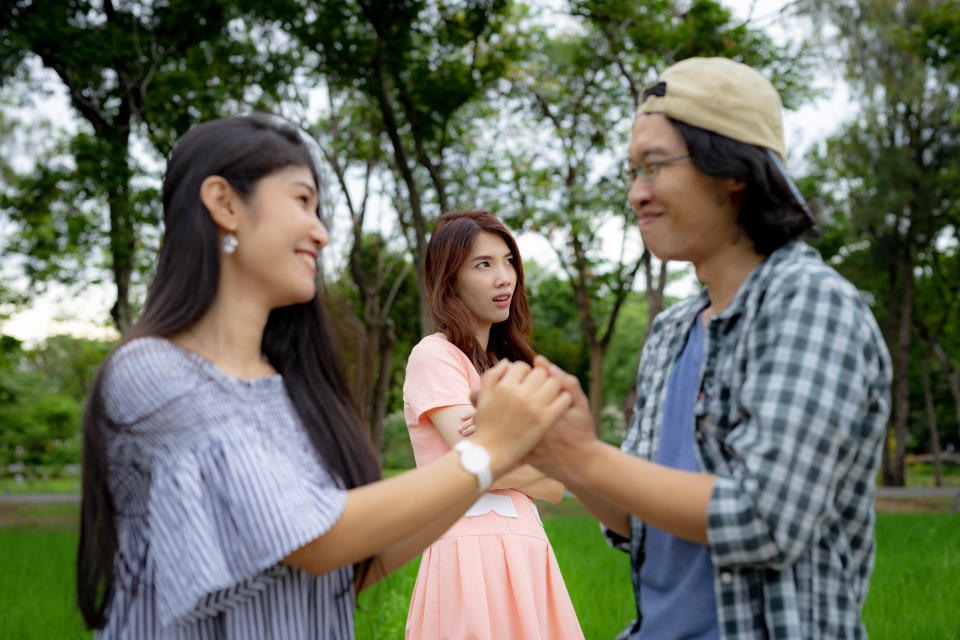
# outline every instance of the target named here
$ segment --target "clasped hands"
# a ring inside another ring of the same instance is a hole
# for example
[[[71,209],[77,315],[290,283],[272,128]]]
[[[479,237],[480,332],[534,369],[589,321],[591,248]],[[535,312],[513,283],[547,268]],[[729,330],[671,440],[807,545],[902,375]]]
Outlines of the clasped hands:
[[[499,436],[510,439],[520,460],[535,467],[545,474],[571,486],[577,484],[578,472],[593,447],[598,443],[587,399],[576,377],[565,372],[542,356],[536,356],[533,368],[526,363],[502,361],[483,374],[480,388],[471,392],[471,400],[476,408],[475,415],[465,415],[460,430],[464,437],[476,431],[487,434],[488,425],[498,425]]]

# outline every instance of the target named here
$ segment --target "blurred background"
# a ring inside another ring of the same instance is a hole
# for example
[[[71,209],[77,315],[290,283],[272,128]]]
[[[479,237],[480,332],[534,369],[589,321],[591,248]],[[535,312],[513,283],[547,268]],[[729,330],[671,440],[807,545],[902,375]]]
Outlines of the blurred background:
[[[634,372],[651,317],[699,286],[685,265],[660,263],[644,250],[627,202],[623,170],[630,125],[642,88],[674,61],[696,55],[733,57],[763,70],[785,100],[788,166],[822,222],[814,247],[861,290],[885,334],[895,365],[894,406],[880,483],[891,486],[909,485],[911,464],[921,485],[960,484],[960,258],[957,253],[960,201],[960,3],[916,0],[673,1],[669,0],[416,1],[330,0],[7,0],[0,9],[0,492],[76,489],[79,426],[87,387],[101,360],[138,313],[163,231],[158,192],[167,155],[177,137],[197,121],[256,110],[282,115],[310,133],[326,187],[324,207],[333,240],[323,259],[323,291],[337,310],[343,350],[362,416],[387,468],[402,469],[414,464],[402,416],[401,387],[407,353],[433,325],[423,302],[422,263],[432,223],[445,210],[486,207],[502,218],[520,239],[535,327],[535,348],[582,379],[603,438],[617,444],[629,419]]]

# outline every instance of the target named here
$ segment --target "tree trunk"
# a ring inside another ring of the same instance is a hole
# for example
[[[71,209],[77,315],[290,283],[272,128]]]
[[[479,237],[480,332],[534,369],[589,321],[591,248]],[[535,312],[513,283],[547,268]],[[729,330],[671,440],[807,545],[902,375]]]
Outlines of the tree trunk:
[[[960,439],[960,376],[957,371],[952,365],[948,356],[938,342],[934,340],[931,345],[932,352],[937,359],[943,371],[947,378],[949,387],[954,400],[955,409],[958,432],[958,439]]]
[[[922,377],[925,405],[926,416],[931,440],[931,452],[933,456],[935,484],[938,487],[942,486],[943,482],[941,459],[940,460],[941,450],[930,379],[929,364],[931,356],[928,354],[923,363],[922,368]]]
[[[895,383],[893,400],[894,404],[894,431],[896,442],[890,473],[893,486],[905,486],[905,470],[904,466],[905,448],[909,433],[909,361],[911,338],[914,275],[913,277],[914,258],[911,227],[908,231],[907,244],[901,270],[900,303],[896,354],[894,371]]]
[[[122,177],[108,186],[108,201],[110,222],[109,237],[111,266],[117,294],[117,298],[110,312],[113,320],[122,336],[133,323],[133,315],[130,297],[130,288],[134,262],[135,244],[135,232],[131,218],[129,192],[130,174],[127,159],[128,155],[129,115],[126,121],[116,123],[116,136],[111,145],[114,149],[114,155],[108,162],[117,164],[118,170],[117,175]]]
[[[371,411],[369,422],[371,437],[378,455],[382,450],[383,444],[383,426],[387,410],[387,403],[390,386],[393,357],[397,340],[393,320],[387,319],[386,324],[380,334],[379,353],[379,364],[375,381],[372,388]]]
[[[643,264],[648,285],[645,290],[645,296],[648,307],[648,321],[645,329],[644,342],[649,335],[654,319],[665,307],[665,288],[667,281],[667,261],[661,262],[659,273],[657,277],[655,286],[652,286],[653,278],[652,267],[651,263],[652,255],[646,248],[642,257]]]
[[[388,91],[386,75],[384,71],[382,58],[383,52],[383,39],[378,39],[378,51],[374,58],[374,67],[378,84],[377,98],[385,129],[391,142],[398,171],[407,191],[414,232],[414,244],[412,248],[420,303],[420,315],[421,335],[426,335],[432,331],[433,321],[426,295],[424,277],[426,245],[426,222],[423,212],[421,195],[410,165],[408,155],[401,139],[395,111]]]
[[[890,290],[887,302],[887,310],[883,329],[883,333],[888,351],[892,355],[896,353],[895,331],[897,314],[897,306],[899,282],[899,274],[898,270],[899,260],[895,259],[887,261]],[[885,433],[882,451],[881,469],[883,486],[896,486],[895,477],[891,457],[891,445],[896,443],[894,424],[894,416],[891,412]],[[897,242],[892,252],[898,253],[901,243]],[[898,221],[894,228],[899,228],[899,216]]]
[[[435,325],[433,317],[430,311],[429,302],[427,298],[424,269],[425,265],[424,257],[419,253],[415,253],[416,277],[420,310],[420,317],[421,337],[428,335],[434,332]],[[422,253],[425,255],[425,249]]]
[[[601,432],[601,426],[603,403],[603,367],[605,356],[606,346],[594,340],[588,343],[590,360],[589,375],[589,398],[591,415],[597,435]]]
[[[376,366],[377,348],[380,337],[379,327],[365,323],[362,348],[360,352],[357,364],[356,384],[360,392],[361,401],[358,409],[362,423],[368,425],[369,434],[372,441],[374,436],[371,426],[374,370]]]
[[[645,248],[641,260],[644,270],[646,286],[644,293],[648,308],[648,319],[644,335],[644,345],[649,335],[654,319],[665,307],[665,287],[667,280],[667,261],[661,262],[659,273],[654,281],[652,262],[652,254]],[[629,389],[622,402],[622,408],[627,426],[631,423],[634,406],[637,398],[637,383],[636,372],[639,367],[640,354],[638,354],[638,363],[634,370]]]

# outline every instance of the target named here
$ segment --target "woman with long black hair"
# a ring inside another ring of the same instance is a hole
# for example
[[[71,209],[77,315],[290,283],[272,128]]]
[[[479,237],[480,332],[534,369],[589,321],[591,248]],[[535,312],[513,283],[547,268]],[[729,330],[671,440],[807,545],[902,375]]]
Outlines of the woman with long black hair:
[[[380,482],[376,458],[350,402],[315,287],[317,258],[328,237],[320,217],[317,173],[307,146],[297,130],[265,116],[242,116],[198,124],[179,140],[169,160],[163,186],[165,235],[143,313],[102,366],[93,385],[84,419],[83,498],[77,572],[79,605],[87,623],[106,638],[353,638],[353,594],[413,558],[467,509],[490,477],[499,477],[529,449],[570,400],[555,381],[523,364],[498,367],[484,377],[476,421],[482,431],[469,451],[451,453],[425,468]]]

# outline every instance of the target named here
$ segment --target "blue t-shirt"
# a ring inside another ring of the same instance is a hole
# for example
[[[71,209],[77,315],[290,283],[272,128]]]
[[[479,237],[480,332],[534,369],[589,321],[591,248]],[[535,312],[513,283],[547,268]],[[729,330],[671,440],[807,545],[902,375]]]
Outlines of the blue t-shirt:
[[[642,622],[639,632],[634,635],[635,640],[670,639],[709,640],[720,638],[713,582],[713,569],[709,547],[685,540],[652,526],[648,526],[644,542],[644,560],[640,570]],[[694,409],[704,357],[704,334],[699,313],[690,330],[684,347],[673,368],[665,400],[664,415],[655,461],[665,466],[692,471],[701,471],[695,450],[694,431]]]

